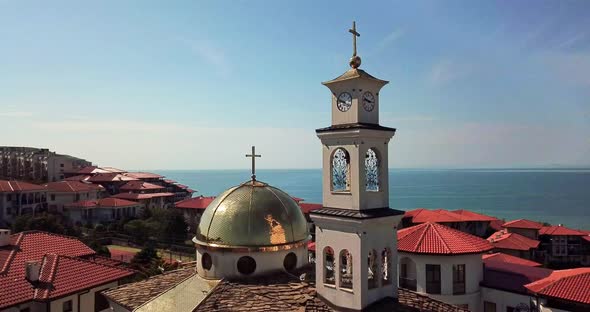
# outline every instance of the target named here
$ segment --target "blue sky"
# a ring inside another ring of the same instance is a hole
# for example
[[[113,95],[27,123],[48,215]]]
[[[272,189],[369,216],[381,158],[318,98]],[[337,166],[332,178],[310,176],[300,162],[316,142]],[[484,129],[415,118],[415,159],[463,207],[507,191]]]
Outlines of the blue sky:
[[[321,147],[313,131],[330,123],[330,92],[319,83],[335,77],[348,69],[347,61],[351,53],[351,36],[347,31],[354,19],[361,36],[358,42],[364,70],[391,83],[381,91],[381,124],[399,129],[390,146],[390,166],[418,168],[447,167],[590,166],[590,1],[340,1],[332,3],[313,1],[103,1],[92,3],[73,1],[0,1],[0,117],[1,145],[41,146],[87,158],[97,164],[139,169],[199,169],[248,168],[249,162],[243,156],[253,144],[263,155],[260,168],[320,168]]]

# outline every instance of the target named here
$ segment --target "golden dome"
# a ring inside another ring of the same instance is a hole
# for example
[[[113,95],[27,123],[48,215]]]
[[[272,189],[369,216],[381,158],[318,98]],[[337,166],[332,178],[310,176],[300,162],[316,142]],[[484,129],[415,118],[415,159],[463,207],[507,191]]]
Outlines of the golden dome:
[[[297,203],[287,194],[279,189],[258,181],[253,180],[231,188],[220,195],[207,207],[202,216],[196,233],[195,242],[200,245],[219,247],[263,247],[290,244],[308,240],[307,222]]]

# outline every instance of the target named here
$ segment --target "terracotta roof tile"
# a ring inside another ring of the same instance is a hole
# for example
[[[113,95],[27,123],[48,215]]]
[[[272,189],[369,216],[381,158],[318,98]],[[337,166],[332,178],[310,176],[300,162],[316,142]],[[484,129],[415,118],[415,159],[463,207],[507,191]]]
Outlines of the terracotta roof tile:
[[[108,172],[110,173],[99,173],[93,176],[88,179],[89,182],[114,182],[129,181],[133,181],[138,180],[138,179],[131,177],[118,173],[114,173]]]
[[[482,258],[485,264],[486,263],[490,261],[503,262],[509,263],[529,266],[534,267],[538,267],[542,265],[542,264],[529,260],[518,257],[503,253],[499,252],[498,253],[488,254],[483,254]]]
[[[492,249],[492,245],[487,241],[478,237],[451,228],[437,223],[428,222],[407,228],[398,231],[398,250],[404,252],[428,254],[444,254],[442,255],[455,254],[482,253]]]
[[[78,181],[60,181],[58,182],[51,182],[46,184],[45,186],[49,192],[86,192],[91,191],[102,190],[103,188],[102,186],[89,183],[86,183]]]
[[[216,198],[213,196],[209,197],[199,196],[200,197],[196,197],[183,200],[176,202],[175,205],[176,208],[189,209],[196,209],[203,210],[207,208],[207,206]]]
[[[85,181],[87,180],[92,176],[88,175],[78,175],[70,177],[63,179],[66,181]]]
[[[539,295],[586,304],[590,304],[590,281],[590,268],[575,268],[577,269],[561,270],[555,271],[545,278],[539,280],[526,285],[525,286],[528,290]]]
[[[151,190],[164,190],[166,187],[147,182],[143,181],[132,181],[128,182],[119,188],[122,191],[127,191],[132,190],[136,191]]]
[[[41,191],[45,190],[45,187],[38,185],[20,181],[14,181],[0,180],[0,193],[5,192],[10,192],[33,191]]]
[[[0,309],[38,298],[47,298],[52,296],[80,290],[89,285],[98,285],[106,280],[120,276],[128,276],[134,272],[118,268],[108,269],[102,269],[106,266],[76,258],[79,257],[91,257],[96,254],[93,250],[75,238],[38,231],[16,233],[11,236],[10,246],[0,248],[0,286]],[[26,261],[42,261],[41,280],[50,284],[51,288],[40,288],[36,289],[24,278]]]
[[[113,198],[125,199],[130,200],[138,200],[154,198],[161,197],[171,197],[176,195],[174,193],[164,192],[160,192],[158,193],[145,193],[141,194],[135,193],[121,193],[111,196]]]
[[[478,213],[472,211],[466,210],[460,209],[462,210],[454,210],[450,212],[460,215],[463,221],[479,221],[483,222],[488,221],[490,222],[498,220],[497,218]]]
[[[531,239],[520,234],[507,232],[506,230],[501,230],[491,235],[487,240],[493,244],[494,248],[506,249],[519,250],[523,250],[525,251],[539,247],[540,242],[537,240]]]
[[[324,208],[323,207],[323,205],[318,203],[309,203],[302,202],[298,203],[301,209],[304,214],[308,214],[312,211],[320,209]]]
[[[64,205],[65,208],[96,208],[103,207],[101,208],[126,207],[141,205],[137,202],[116,198],[110,197],[96,200],[86,200]]]
[[[491,222],[497,220],[497,218],[462,209],[458,210],[450,211],[443,209],[430,210],[422,208],[415,209],[405,212],[404,217],[408,218],[412,218],[412,223],[421,223],[430,222],[445,223],[468,222]]]
[[[540,223],[536,222],[525,219],[517,219],[519,220],[515,220],[504,223],[503,226],[505,228],[514,228],[533,229],[540,229],[544,226]]]
[[[164,176],[153,173],[147,172],[128,172],[124,175],[138,179],[160,179],[164,177]]]
[[[559,225],[557,226],[543,226],[539,231],[539,235],[564,236],[585,236],[586,234],[580,231],[572,229]]]
[[[497,231],[499,231],[503,229],[502,225],[505,223],[503,220],[496,219],[498,220],[491,221],[489,226],[494,230]]]
[[[499,261],[484,261],[484,271],[483,280],[481,283],[482,286],[519,293],[527,295],[528,293],[525,285],[547,277],[553,272],[553,270],[544,268]]]

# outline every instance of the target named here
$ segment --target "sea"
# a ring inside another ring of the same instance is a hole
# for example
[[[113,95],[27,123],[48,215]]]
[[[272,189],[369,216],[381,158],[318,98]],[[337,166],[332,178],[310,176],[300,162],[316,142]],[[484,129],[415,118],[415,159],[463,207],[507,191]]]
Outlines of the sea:
[[[390,169],[389,176],[390,208],[402,210],[410,210],[418,208],[439,209],[465,209],[507,220],[523,218],[557,225],[562,224],[571,228],[590,230],[590,168],[588,169],[439,169],[435,170],[409,169]],[[227,189],[250,179],[250,170],[159,170],[152,171],[184,184],[197,191],[194,195],[215,196]],[[294,170],[284,169],[275,170],[257,170],[257,179],[279,188],[292,196],[302,198],[307,202],[322,203],[321,169]]]

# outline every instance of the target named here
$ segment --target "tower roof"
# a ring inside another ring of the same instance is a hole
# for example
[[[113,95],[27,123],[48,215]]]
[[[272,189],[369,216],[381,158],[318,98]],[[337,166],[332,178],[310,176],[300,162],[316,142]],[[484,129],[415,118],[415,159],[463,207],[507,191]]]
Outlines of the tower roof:
[[[205,209],[198,227],[195,239],[196,244],[218,247],[232,248],[239,247],[261,247],[274,246],[302,242],[308,240],[307,224],[304,216],[296,202],[286,193],[261,181],[251,180],[238,186],[232,187],[220,195]]]
[[[398,250],[404,252],[423,254],[454,255],[463,254],[482,253],[492,249],[493,247],[489,242],[485,240],[467,233],[462,232],[440,224],[428,222],[422,224],[407,228],[398,231]]]
[[[384,85],[390,82],[383,80],[382,80],[375,77],[369,74],[368,73],[361,69],[356,68],[352,68],[334,79],[324,82],[321,84],[328,85],[333,83],[345,81],[353,79],[365,79],[370,80],[381,83],[383,85]]]

